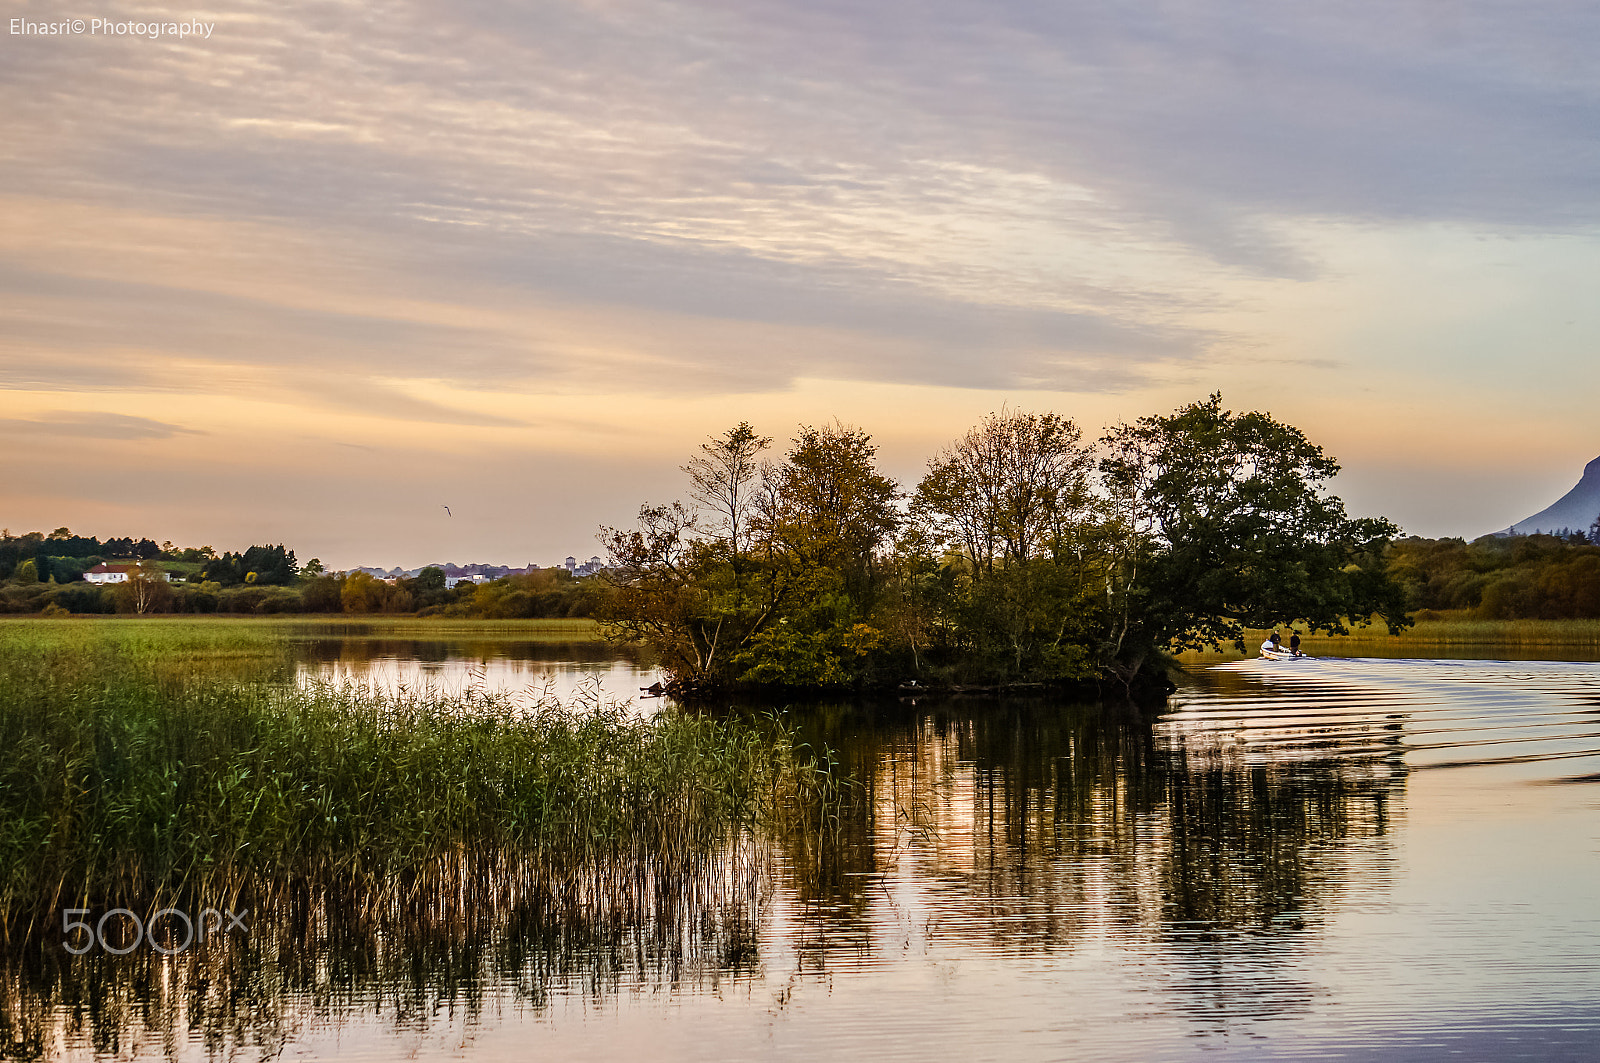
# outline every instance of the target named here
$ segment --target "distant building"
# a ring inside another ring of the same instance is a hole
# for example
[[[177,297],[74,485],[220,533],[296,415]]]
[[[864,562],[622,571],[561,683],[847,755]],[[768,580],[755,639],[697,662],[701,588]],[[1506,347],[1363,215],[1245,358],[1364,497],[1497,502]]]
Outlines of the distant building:
[[[83,573],[85,581],[96,584],[118,584],[127,582],[133,573],[140,571],[139,565],[101,563]],[[144,570],[146,575],[166,581],[171,578],[165,570],[150,568]]]
[[[562,566],[572,575],[580,578],[592,575],[604,569],[604,564],[600,557],[592,556],[588,561],[580,563],[576,557],[568,556]]]
[[[466,574],[455,576],[445,576],[446,589],[453,589],[462,583],[477,584],[482,584],[490,581],[490,577],[478,572],[477,574]]]

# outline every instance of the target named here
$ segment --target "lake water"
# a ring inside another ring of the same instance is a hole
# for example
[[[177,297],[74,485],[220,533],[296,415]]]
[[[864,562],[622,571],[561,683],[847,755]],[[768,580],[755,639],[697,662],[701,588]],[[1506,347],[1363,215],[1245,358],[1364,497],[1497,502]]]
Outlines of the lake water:
[[[639,698],[642,689],[663,678],[647,651],[591,642],[568,643],[487,639],[416,639],[324,637],[296,641],[297,679],[301,682],[357,683],[389,693],[430,689],[456,695],[474,692],[502,694],[525,701],[552,695],[565,701],[589,696],[618,701]]]
[[[439,943],[401,955],[245,956],[226,1000],[170,960],[153,959],[122,1006],[58,1014],[48,1056],[253,1059],[896,1060],[1597,1060],[1600,1042],[1600,665],[1578,661],[1332,660],[1230,663],[1196,672],[1160,715],[1033,701],[893,701],[808,707],[793,716],[810,741],[828,744],[862,786],[833,853],[820,860],[777,842],[760,906],[710,914],[671,942],[644,930],[553,931],[524,948],[500,931],[481,941]],[[307,652],[301,675],[433,683],[537,687],[545,673],[625,698],[653,678],[647,663],[603,648],[500,647],[463,654],[376,643]]]

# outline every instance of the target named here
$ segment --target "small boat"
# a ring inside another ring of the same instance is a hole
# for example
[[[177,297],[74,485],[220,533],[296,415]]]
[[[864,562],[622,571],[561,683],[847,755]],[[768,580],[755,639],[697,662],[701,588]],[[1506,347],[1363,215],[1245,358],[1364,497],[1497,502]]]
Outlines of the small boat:
[[[1314,660],[1309,654],[1297,653],[1287,650],[1273,650],[1262,648],[1260,658],[1270,660]]]

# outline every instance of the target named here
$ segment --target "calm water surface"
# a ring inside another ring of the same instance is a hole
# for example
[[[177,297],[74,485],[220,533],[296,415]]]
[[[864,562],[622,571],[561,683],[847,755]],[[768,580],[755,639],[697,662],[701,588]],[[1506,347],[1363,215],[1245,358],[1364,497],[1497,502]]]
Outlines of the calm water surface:
[[[663,677],[647,651],[590,642],[568,643],[482,639],[432,640],[332,637],[301,640],[295,644],[298,682],[358,683],[389,692],[431,689],[457,695],[472,691],[503,694],[520,699],[536,699],[549,694],[564,700],[593,695],[620,701],[639,697],[641,690]]]
[[[759,902],[678,928],[551,928],[350,954],[245,956],[226,1000],[173,960],[146,963],[143,984],[55,1014],[49,1054],[70,1057],[695,1060],[1600,1059],[1600,665],[1580,662],[1387,660],[1241,661],[1198,672],[1159,716],[1040,702],[894,702],[813,707],[794,714],[810,740],[829,744],[862,785],[833,850],[820,854],[777,840]],[[550,659],[549,646],[438,658],[378,643],[308,655],[304,673],[340,677],[383,662],[402,681],[521,683],[546,672],[599,679],[620,697],[651,681],[646,664],[608,656]]]

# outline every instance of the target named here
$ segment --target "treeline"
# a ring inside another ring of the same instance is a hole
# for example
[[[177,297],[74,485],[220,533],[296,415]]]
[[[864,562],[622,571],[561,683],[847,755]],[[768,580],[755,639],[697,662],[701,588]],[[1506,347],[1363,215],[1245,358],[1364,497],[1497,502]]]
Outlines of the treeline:
[[[1066,416],[1016,412],[993,415],[933,458],[915,489],[904,491],[876,467],[876,451],[864,430],[840,425],[801,428],[780,462],[762,460],[772,441],[743,423],[704,445],[686,466],[691,502],[641,507],[636,528],[602,530],[614,593],[602,601],[600,614],[616,631],[651,642],[681,689],[765,686],[804,688],[862,687],[901,682],[994,684],[1115,679],[1131,693],[1141,682],[1161,687],[1171,652],[1241,641],[1245,630],[1296,621],[1313,630],[1343,631],[1347,618],[1382,618],[1393,630],[1405,624],[1404,594],[1385,569],[1384,550],[1398,529],[1383,519],[1351,519],[1324,486],[1339,467],[1296,429],[1260,413],[1233,414],[1216,395],[1170,414],[1115,426],[1091,443]]]
[[[87,614],[221,614],[370,613],[433,615],[494,619],[588,617],[606,588],[558,568],[514,575],[478,585],[466,582],[450,588],[442,568],[427,567],[414,577],[387,582],[364,572],[328,573],[318,558],[300,566],[293,550],[282,545],[254,545],[241,552],[218,552],[211,547],[183,548],[146,539],[81,537],[62,527],[49,534],[33,532],[18,536],[0,532],[0,613]],[[85,583],[83,573],[103,562],[135,566],[127,582],[108,584]]]
[[[162,559],[197,562],[202,559],[200,550],[180,551],[169,542],[159,545],[146,538],[112,538],[103,540],[75,535],[65,526],[47,534],[36,531],[13,537],[8,528],[0,532],[0,580],[11,579],[21,566],[32,560],[31,571],[42,574],[39,581],[55,576],[59,583],[81,578],[82,571],[108,560],[140,561]]]
[[[293,552],[282,546],[252,546],[242,554],[226,553],[219,556],[211,546],[181,548],[168,541],[158,544],[148,538],[116,537],[104,539],[75,535],[64,526],[47,534],[36,531],[13,537],[9,530],[0,531],[0,580],[70,583],[82,579],[85,572],[101,563],[136,564],[168,572],[173,578],[207,579],[229,585],[250,582],[285,585],[293,581],[300,571]]]
[[[606,588],[589,579],[577,579],[562,568],[510,576],[483,584],[464,583],[446,589],[443,570],[429,567],[414,578],[385,582],[366,573],[302,575],[289,585],[243,584],[228,586],[210,581],[188,583],[138,577],[119,584],[9,582],[0,588],[0,612],[58,615],[77,614],[229,614],[244,615],[366,613],[494,619],[590,617]]]
[[[598,600],[608,592],[606,587],[592,579],[578,578],[564,569],[542,569],[534,572],[511,575],[480,584],[464,582],[447,589],[444,570],[429,566],[413,578],[399,578],[391,584],[364,572],[321,577],[313,581],[330,603],[336,587],[338,608],[323,610],[353,613],[382,613],[488,619],[551,618],[584,618],[594,615]]]
[[[1390,575],[1403,587],[1411,610],[1465,611],[1474,619],[1545,619],[1600,618],[1600,536],[1580,532],[1562,536],[1545,535],[1487,536],[1469,543],[1459,538],[1432,540],[1408,537],[1391,544],[1387,561]]]

